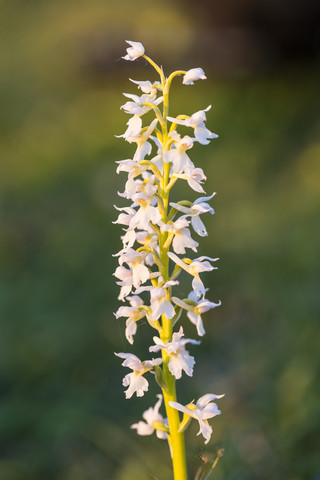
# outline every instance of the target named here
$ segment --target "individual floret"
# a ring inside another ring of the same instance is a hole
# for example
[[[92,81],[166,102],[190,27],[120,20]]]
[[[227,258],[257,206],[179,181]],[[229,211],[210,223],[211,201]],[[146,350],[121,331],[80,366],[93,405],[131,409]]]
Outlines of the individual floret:
[[[144,396],[144,392],[148,391],[149,382],[142,376],[147,372],[151,370],[156,366],[161,364],[162,360],[161,358],[149,360],[141,362],[139,358],[133,354],[129,353],[115,353],[115,355],[126,360],[121,365],[129,368],[133,370],[133,372],[126,375],[123,379],[123,386],[128,387],[128,388],[125,392],[126,399],[130,399],[135,392],[138,397]]]
[[[189,376],[193,376],[193,369],[195,362],[194,357],[189,354],[185,347],[187,343],[198,345],[201,342],[191,339],[181,339],[184,335],[183,329],[181,325],[179,332],[173,333],[171,342],[164,343],[161,339],[157,337],[153,337],[153,339],[156,344],[157,345],[149,347],[149,352],[157,352],[161,350],[165,350],[168,354],[170,356],[170,360],[168,365],[169,369],[172,374],[176,379],[180,379],[183,371]]]
[[[208,424],[208,419],[212,418],[217,415],[221,414],[221,412],[213,401],[213,400],[218,399],[223,397],[225,395],[206,394],[198,399],[196,403],[191,403],[186,406],[180,404],[180,403],[172,401],[169,402],[170,406],[184,413],[197,420],[200,428],[198,434],[202,434],[205,439],[205,444],[209,443],[212,433],[212,427]]]
[[[127,53],[128,54],[123,57],[122,58],[126,60],[133,61],[138,58],[144,55],[145,51],[144,47],[143,47],[142,43],[138,42],[130,41],[126,40],[126,42],[131,46],[126,49]]]
[[[159,409],[161,405],[163,396],[159,394],[157,395],[158,399],[159,399],[154,407],[151,407],[143,413],[143,417],[146,422],[140,421],[132,425],[131,428],[137,430],[138,435],[145,436],[152,435],[155,430],[156,434],[159,439],[167,439],[168,435],[168,420],[163,418],[163,416],[159,413]]]

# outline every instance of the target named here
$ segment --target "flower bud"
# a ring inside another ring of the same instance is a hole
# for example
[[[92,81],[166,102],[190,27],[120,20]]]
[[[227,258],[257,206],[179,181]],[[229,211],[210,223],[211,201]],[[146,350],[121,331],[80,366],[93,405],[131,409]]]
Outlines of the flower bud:
[[[127,51],[127,55],[123,57],[122,58],[126,60],[133,61],[141,56],[143,56],[145,52],[143,45],[139,42],[127,41],[125,42],[132,46],[128,47],[126,51]]]
[[[183,78],[183,84],[188,85],[193,85],[195,80],[196,81],[201,79],[205,79],[207,78],[202,68],[194,68],[187,71]]]

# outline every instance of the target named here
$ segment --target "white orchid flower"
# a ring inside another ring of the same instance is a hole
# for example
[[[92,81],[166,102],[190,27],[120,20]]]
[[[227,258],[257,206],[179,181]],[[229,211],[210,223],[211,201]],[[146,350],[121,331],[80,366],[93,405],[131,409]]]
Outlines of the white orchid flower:
[[[159,413],[159,409],[161,405],[163,396],[159,393],[157,396],[159,399],[154,407],[151,407],[143,413],[143,417],[146,422],[140,421],[132,425],[131,428],[137,430],[137,434],[143,436],[152,435],[156,430],[156,434],[159,439],[167,439],[168,420],[163,418],[163,416]]]
[[[189,117],[182,119],[170,117],[168,115],[167,119],[174,123],[193,128],[194,130],[194,134],[197,140],[200,144],[205,145],[209,144],[210,140],[218,137],[218,135],[212,132],[207,129],[204,123],[206,120],[206,115],[205,113],[211,109],[211,105],[206,108],[206,109],[198,111]]]
[[[163,160],[166,163],[172,163],[172,172],[177,173],[181,173],[187,171],[191,171],[194,169],[194,165],[187,154],[186,155],[186,150],[191,149],[193,146],[195,139],[188,136],[181,137],[176,131],[172,131],[170,136],[174,141],[175,148],[168,151],[164,153]]]
[[[126,40],[126,42],[131,46],[126,49],[127,53],[128,54],[123,57],[122,58],[129,61],[133,61],[138,58],[144,55],[145,51],[144,46],[139,42],[130,41]]]
[[[171,202],[170,206],[181,212],[185,214],[183,217],[191,216],[191,224],[194,230],[198,235],[202,236],[207,236],[207,232],[205,226],[199,216],[204,213],[208,213],[215,214],[214,210],[206,201],[210,200],[215,194],[214,192],[211,196],[199,198],[193,202],[190,207],[177,203]]]
[[[152,94],[154,95],[157,91],[157,87],[159,87],[162,85],[158,82],[155,82],[153,83],[149,81],[136,81],[130,78],[129,79],[130,81],[135,84],[139,86],[138,87],[142,92],[148,94]]]
[[[130,344],[133,344],[133,337],[136,333],[137,329],[137,322],[141,319],[146,316],[146,311],[143,309],[138,309],[138,307],[143,305],[143,301],[138,295],[134,295],[128,298],[130,305],[130,307],[126,306],[120,306],[115,315],[117,319],[121,317],[127,317],[126,324],[126,329],[125,333],[127,339]]]
[[[183,78],[183,82],[182,83],[186,85],[193,85],[195,80],[196,81],[201,79],[205,79],[207,78],[202,68],[193,68],[189,70],[188,70],[184,76]]]
[[[187,219],[182,217],[174,222],[166,224],[160,224],[160,231],[168,231],[173,235],[173,239],[172,243],[174,252],[178,254],[182,254],[186,253],[186,248],[189,248],[196,252],[197,252],[198,242],[194,241],[191,237],[190,231],[188,227],[190,223]]]
[[[140,175],[145,171],[146,171],[148,167],[146,165],[142,165],[133,160],[129,159],[128,159],[115,162],[119,164],[116,170],[116,173],[125,172],[129,173],[128,174],[128,179],[130,180]]]
[[[194,168],[189,170],[189,169],[184,173],[173,173],[173,176],[179,178],[186,180],[191,188],[195,191],[201,193],[206,193],[201,185],[206,179],[206,177],[204,174],[203,170],[200,168]]]
[[[204,285],[199,276],[199,273],[207,271],[211,271],[218,268],[211,265],[207,260],[214,261],[220,260],[217,258],[213,258],[205,256],[199,257],[191,262],[190,263],[186,263],[176,255],[172,252],[168,252],[168,257],[188,273],[194,277],[192,284],[193,289],[198,296],[205,296],[206,291]]]
[[[159,187],[154,183],[155,177],[156,176],[150,175],[149,176],[143,179],[144,180],[131,178],[127,180],[125,187],[125,191],[122,193],[118,192],[119,196],[129,199],[134,200],[133,206],[135,207],[140,204],[142,197],[147,199],[149,203],[154,205],[157,203],[154,195]],[[143,172],[142,174],[143,178],[147,172]]]
[[[186,302],[176,297],[172,297],[172,301],[177,305],[187,311],[187,316],[191,322],[196,326],[198,335],[203,336],[205,332],[201,315],[206,312],[221,305],[221,300],[217,303],[210,302],[209,300],[203,298],[199,301],[197,301],[197,296],[193,290],[188,296],[189,303]]]
[[[144,94],[140,96],[133,94],[123,93],[123,95],[132,100],[127,102],[119,108],[122,109],[128,114],[133,115],[143,115],[151,110],[152,110],[152,106],[144,104],[151,104],[154,106],[158,106],[163,101],[163,97],[156,98],[156,93],[150,94]]]
[[[197,420],[199,424],[200,429],[197,435],[202,434],[205,439],[205,444],[209,443],[212,433],[212,427],[208,424],[208,419],[212,418],[217,415],[221,414],[221,412],[216,404],[213,400],[222,398],[225,395],[206,394],[198,399],[198,400],[195,404],[191,403],[186,406],[180,404],[179,402],[169,401],[170,406],[184,413]]]
[[[124,138],[127,142],[132,143],[134,137],[135,137],[140,134],[142,127],[142,121],[140,115],[136,114],[131,117],[127,123],[128,127],[124,134],[120,135],[116,135],[117,138]]]
[[[132,289],[133,285],[133,274],[131,270],[126,268],[122,265],[120,267],[119,265],[113,275],[121,281],[115,283],[117,283],[117,285],[121,286],[120,294],[118,298],[119,300],[124,301],[125,297],[129,295]]]
[[[126,235],[124,235],[120,237],[122,241],[124,249],[129,248],[131,248],[134,244],[136,240],[136,232],[133,230],[127,230],[125,234]]]
[[[136,137],[132,137],[132,142],[138,143],[137,144],[137,149],[134,155],[133,160],[133,161],[138,162],[139,162],[144,159],[146,155],[150,155],[150,154],[152,150],[151,144],[147,141],[150,136],[155,128],[158,121],[157,119],[154,119],[146,130],[146,131],[141,134],[137,135]]]
[[[136,234],[135,230],[127,230],[125,234],[126,235],[124,235],[120,237],[122,241],[124,249],[131,248],[134,244],[136,240]]]
[[[153,313],[149,316],[152,321],[156,321],[163,315],[165,315],[167,319],[171,319],[175,316],[175,311],[174,307],[171,303],[167,298],[167,294],[165,289],[174,284],[174,285],[179,282],[173,281],[165,283],[163,286],[155,287],[148,286],[144,287],[140,287],[137,291],[139,294],[144,291],[150,291],[150,308]],[[161,286],[161,281],[162,277],[158,277],[158,282]]]
[[[147,253],[139,253],[130,247],[120,251],[113,256],[119,256],[119,261],[120,267],[124,262],[129,266],[132,272],[132,283],[135,288],[139,287],[141,283],[145,283],[149,278],[149,269],[142,263]]]
[[[151,205],[152,197],[148,197],[145,193],[138,193],[133,196],[133,200],[138,203],[140,207],[132,218],[130,222],[129,229],[138,228],[145,231],[150,232],[150,222],[157,224],[161,219],[161,214],[158,208]]]
[[[124,213],[120,213],[116,221],[111,222],[115,224],[120,224],[124,225],[129,226],[130,222],[132,218],[136,213],[136,211],[134,208],[130,207],[118,207],[114,205],[114,208],[119,211],[122,212],[126,212]]]
[[[151,248],[156,248],[158,245],[158,238],[154,233],[150,233],[146,231],[140,231],[142,232],[137,232],[136,237],[138,243],[146,247]]]
[[[161,349],[166,351],[170,357],[168,367],[171,373],[176,379],[180,379],[183,371],[189,376],[193,376],[193,369],[195,362],[194,357],[189,354],[185,347],[187,343],[198,345],[201,342],[191,339],[181,339],[184,335],[183,329],[181,325],[179,332],[173,333],[171,342],[165,343],[158,337],[152,337],[156,345],[149,347],[149,352],[157,352],[161,350]]]
[[[147,372],[153,369],[153,367],[162,363],[162,359],[161,358],[149,360],[142,362],[138,357],[133,354],[129,353],[121,353],[115,353],[115,355],[126,360],[121,365],[129,368],[133,370],[133,372],[125,376],[123,380],[123,386],[128,388],[125,392],[126,399],[130,399],[135,392],[137,397],[143,396],[144,392],[148,391],[149,382],[142,376]]]
[[[132,199],[133,195],[135,195],[138,191],[139,187],[144,183],[139,179],[137,180],[133,178],[128,178],[125,185],[125,189],[123,193],[118,192],[119,196],[121,196],[127,199]],[[133,162],[136,163],[138,162]]]
[[[161,315],[165,315],[167,319],[171,319],[175,316],[175,311],[173,305],[167,299],[166,292],[164,288],[160,287],[153,287],[150,291],[150,305],[152,312],[151,319],[155,321],[159,319]]]

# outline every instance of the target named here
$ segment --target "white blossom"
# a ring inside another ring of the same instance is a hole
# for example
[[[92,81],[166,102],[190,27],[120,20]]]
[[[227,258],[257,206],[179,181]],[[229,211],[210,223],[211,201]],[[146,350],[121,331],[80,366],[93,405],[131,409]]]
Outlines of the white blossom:
[[[127,123],[128,127],[124,134],[120,135],[116,135],[117,138],[124,138],[127,142],[132,143],[134,138],[138,135],[140,134],[142,127],[142,123],[141,116],[138,114],[134,114],[132,118],[129,119]]]
[[[188,70],[184,76],[183,78],[183,82],[182,83],[186,85],[193,85],[194,83],[194,81],[196,81],[200,79],[205,79],[207,78],[202,68],[193,68],[189,70]]]
[[[212,132],[207,129],[204,123],[206,120],[206,112],[211,109],[211,105],[204,110],[201,110],[188,117],[184,119],[173,118],[168,116],[167,119],[174,123],[193,128],[194,130],[194,134],[198,142],[204,145],[209,144],[210,140],[218,137],[218,135]]]
[[[199,244],[191,238],[190,231],[188,227],[190,223],[187,219],[182,217],[174,222],[167,224],[160,225],[160,231],[166,231],[170,232],[173,236],[173,241],[172,243],[174,252],[178,254],[184,254],[186,248],[189,248],[196,252]]]
[[[152,312],[151,319],[155,320],[159,319],[161,315],[165,315],[167,319],[172,319],[175,313],[173,305],[167,300],[166,293],[165,289],[160,287],[153,287],[150,292],[150,305]]]
[[[203,326],[201,315],[209,310],[217,307],[221,305],[221,300],[217,303],[210,302],[209,300],[203,298],[199,301],[197,301],[197,296],[193,290],[188,296],[188,303],[182,300],[177,297],[172,297],[172,301],[177,305],[186,310],[187,310],[187,316],[191,322],[196,326],[198,335],[202,337],[205,333],[205,330]]]
[[[121,358],[125,359],[121,366],[127,367],[133,370],[133,372],[126,375],[123,380],[123,386],[129,388],[125,391],[125,395],[127,399],[131,398],[134,393],[139,397],[143,396],[148,389],[149,382],[142,376],[147,372],[153,369],[153,367],[162,363],[162,359],[161,358],[149,360],[141,362],[139,358],[133,354],[129,353],[121,353],[115,353],[115,355]]]
[[[126,324],[126,330],[125,334],[127,339],[130,344],[133,344],[133,337],[137,330],[137,322],[141,319],[146,315],[146,311],[137,307],[143,306],[143,301],[138,295],[134,295],[128,298],[130,305],[130,307],[126,306],[120,306],[115,315],[117,319],[121,317],[127,317]]]
[[[121,286],[120,294],[118,298],[120,300],[124,300],[126,296],[128,296],[130,293],[132,289],[133,285],[133,275],[131,270],[126,268],[122,265],[118,267],[114,273],[114,277],[115,276],[121,281],[117,282],[116,281],[117,285]]]
[[[195,191],[200,193],[204,193],[204,188],[200,185],[206,180],[206,176],[204,174],[203,170],[200,168],[195,168],[191,169],[187,169],[185,173],[174,173],[174,177],[180,178],[186,180],[191,188]]]
[[[191,224],[194,230],[198,235],[202,236],[207,236],[207,231],[204,224],[200,218],[200,214],[207,213],[215,214],[214,209],[206,202],[212,198],[215,194],[214,192],[211,196],[199,198],[192,203],[191,206],[187,206],[172,202],[171,201],[170,206],[181,212],[185,214],[183,217],[191,217]]]
[[[149,277],[149,269],[142,263],[146,255],[138,252],[130,247],[119,252],[114,256],[119,256],[119,261],[120,267],[124,262],[130,267],[132,274],[132,283],[135,288],[139,287],[141,283],[145,283]]]
[[[137,143],[137,149],[134,155],[133,160],[137,162],[138,162],[144,159],[146,155],[150,155],[152,149],[151,144],[147,141],[150,136],[155,128],[156,125],[158,121],[157,119],[154,119],[146,130],[146,131],[135,137],[132,137],[132,141],[136,143]]]
[[[174,317],[175,313],[174,307],[171,303],[167,298],[167,294],[165,288],[167,288],[172,284],[176,284],[179,282],[168,282],[161,287],[153,287],[149,286],[145,287],[140,287],[137,291],[138,294],[144,291],[150,291],[150,306],[152,313],[149,317],[152,321],[156,321],[163,315],[165,315],[167,319],[171,319]],[[159,277],[159,282],[160,284],[161,277]]]
[[[158,236],[153,233],[149,233],[145,231],[139,231],[141,232],[137,232],[136,237],[137,242],[140,244],[146,246],[144,247],[156,248],[158,244]]]
[[[160,212],[158,208],[151,205],[152,198],[148,198],[147,194],[140,193],[133,196],[133,200],[138,203],[140,207],[136,213],[132,218],[130,222],[130,228],[138,228],[142,230],[147,231],[151,233],[150,228],[150,222],[157,224],[161,220],[161,216]]]
[[[156,204],[154,196],[158,188],[158,187],[154,182],[155,177],[147,172],[142,173],[143,180],[139,179],[129,178],[125,185],[125,191],[122,193],[118,192],[118,195],[124,198],[130,199],[135,203],[131,204],[135,207],[140,204],[139,199],[143,198],[147,199],[148,203]],[[138,194],[143,194],[142,197]]]
[[[213,400],[222,398],[225,395],[206,394],[198,399],[198,401],[194,404],[192,403],[186,406],[180,404],[179,402],[169,401],[170,406],[186,414],[195,419],[199,422],[199,431],[197,435],[202,434],[205,439],[205,444],[209,443],[212,433],[212,427],[208,424],[208,419],[212,418],[217,415],[221,414],[221,412],[216,404]]]
[[[191,356],[185,348],[186,343],[196,344],[194,345],[200,344],[200,342],[192,339],[181,339],[184,335],[183,329],[181,326],[179,332],[173,333],[171,342],[164,343],[161,339],[157,337],[152,337],[156,345],[149,347],[149,352],[157,352],[161,350],[161,349],[166,351],[170,357],[170,360],[168,365],[169,369],[172,374],[176,379],[180,379],[183,371],[189,376],[193,376],[193,369],[195,362],[194,357]]]
[[[149,103],[155,106],[159,105],[163,100],[163,97],[156,98],[156,93],[148,94],[143,94],[140,96],[133,94],[123,93],[123,95],[132,100],[127,102],[119,108],[122,109],[128,114],[137,115],[143,115],[151,110],[152,106],[145,104]]]
[[[124,248],[131,248],[134,244],[136,240],[136,234],[135,230],[130,230],[128,229],[125,234],[121,238]]]
[[[142,44],[143,43],[131,41],[126,40],[126,44],[127,42],[131,47],[126,48],[127,54],[127,55],[123,57],[122,58],[126,60],[133,61],[139,57],[143,56],[145,52],[145,50]]]
[[[118,207],[114,205],[114,208],[117,210],[126,213],[120,213],[116,221],[111,222],[115,224],[120,224],[124,225],[129,226],[130,222],[132,218],[136,213],[136,211],[134,208],[130,207]]]
[[[143,172],[147,170],[148,167],[146,165],[142,165],[139,163],[135,161],[130,159],[129,159],[124,160],[115,162],[119,164],[116,171],[118,173],[122,171],[127,172],[128,174],[128,178],[129,180],[137,176],[142,174]]]
[[[160,84],[159,82],[155,82],[153,83],[149,81],[136,81],[130,78],[129,79],[130,81],[135,84],[139,86],[138,87],[142,92],[148,94],[155,94],[157,90],[157,87],[161,85]]]
[[[188,136],[181,137],[175,130],[169,135],[174,141],[175,148],[171,149],[164,154],[163,161],[166,163],[172,163],[172,172],[177,173],[182,173],[187,171],[191,172],[194,168],[194,164],[186,153],[186,150],[191,149],[193,146],[195,139]]]
[[[141,421],[132,425],[131,428],[137,430],[138,435],[144,436],[148,435],[152,435],[155,430],[156,434],[159,439],[167,439],[168,420],[163,418],[163,416],[159,413],[159,409],[161,405],[163,396],[160,394],[156,396],[159,398],[155,406],[150,408],[143,413],[142,417],[144,418],[145,422]],[[163,429],[160,428],[162,425]]]
[[[142,160],[151,153],[152,148],[151,144],[147,141],[155,129],[158,119],[154,119],[148,127],[142,130],[142,122],[140,115],[148,112],[152,107],[143,106],[143,102],[150,101],[154,98],[147,95],[138,96],[129,94],[123,94],[126,96],[136,101],[128,102],[121,107],[123,109],[128,113],[134,114],[132,118],[127,123],[128,127],[123,135],[118,135],[118,137],[122,137],[130,143],[137,143],[137,149],[133,158],[131,161],[138,162]],[[155,105],[161,102],[161,97],[155,101]],[[118,166],[117,173],[121,171]],[[121,161],[117,162],[121,165]],[[142,172],[146,170],[145,167]],[[137,168],[139,167],[138,163]],[[129,160],[125,160],[124,162]],[[125,171],[127,170],[121,169]]]
[[[180,259],[178,256],[171,252],[168,252],[169,258],[186,271],[191,275],[195,277],[192,282],[193,289],[198,296],[205,296],[205,288],[199,276],[199,273],[207,271],[212,271],[213,269],[217,269],[217,267],[213,267],[207,260],[214,261],[220,260],[217,258],[213,258],[205,256],[198,257],[191,262],[187,263]]]

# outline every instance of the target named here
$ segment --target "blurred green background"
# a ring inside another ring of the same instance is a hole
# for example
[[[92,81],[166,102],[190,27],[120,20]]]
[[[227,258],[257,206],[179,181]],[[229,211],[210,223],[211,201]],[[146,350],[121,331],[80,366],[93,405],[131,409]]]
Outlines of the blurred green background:
[[[219,404],[223,413],[213,421],[214,434],[204,453],[214,456],[216,448],[225,447],[225,454],[212,477],[218,480],[320,480],[319,337],[319,216],[320,210],[319,3],[231,1],[163,2],[91,0],[0,0],[0,125],[1,321],[0,350],[0,480],[124,480],[171,479],[171,466],[166,444],[153,437],[142,438],[129,428],[154,401],[157,389],[153,386],[143,398],[125,401],[121,379],[125,373],[113,351],[129,351],[145,356],[150,332],[146,325],[140,326],[134,346],[129,348],[124,336],[124,319],[115,320],[118,290],[112,275],[117,263],[111,255],[120,249],[120,227],[110,224],[117,216],[112,204],[121,204],[115,192],[123,190],[124,176],[115,175],[115,161],[130,157],[135,149],[113,136],[123,132],[128,117],[118,109],[124,102],[121,92],[137,93],[127,77],[143,80],[156,78],[144,60],[132,63],[119,60],[125,52],[125,39],[143,42],[149,55],[167,70],[203,66],[209,80],[188,88],[175,81],[170,114],[192,113],[211,104],[207,126],[221,136],[208,147],[194,147],[191,159],[207,173],[206,192],[218,191],[213,203],[216,214],[205,219],[210,236],[201,241],[200,255],[220,256],[219,269],[206,277],[213,301],[222,300],[223,306],[204,316],[207,333],[200,349],[192,349],[197,359],[194,377],[179,383],[179,399],[184,403],[207,392],[227,394]],[[203,444],[194,424],[187,433],[190,478],[194,478]],[[187,335],[196,335],[187,322]]]

